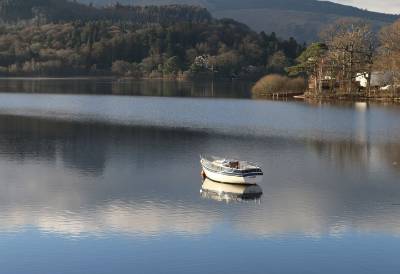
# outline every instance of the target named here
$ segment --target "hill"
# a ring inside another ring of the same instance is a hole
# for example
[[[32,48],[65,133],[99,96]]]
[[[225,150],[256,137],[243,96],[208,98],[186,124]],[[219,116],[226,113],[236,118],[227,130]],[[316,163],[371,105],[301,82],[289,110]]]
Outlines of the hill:
[[[230,19],[214,19],[205,8],[185,5],[151,6],[124,6],[120,4],[103,8],[60,0],[0,0],[0,17],[4,21],[0,26],[0,75],[46,76],[51,75],[108,75],[113,74],[122,76],[163,78],[168,77],[257,77],[268,72],[283,73],[286,66],[293,64],[295,59],[305,48],[293,39],[281,40],[274,34],[257,33],[244,24]]]
[[[211,14],[204,8],[197,6],[182,5],[152,6],[126,6],[120,4],[104,7],[97,7],[76,2],[77,1],[59,0],[0,0],[0,20],[4,22],[11,23],[23,20],[33,19],[50,22],[59,22],[77,20],[85,21],[96,20],[131,21],[131,23],[142,24],[147,24],[158,23],[162,24],[184,22],[206,22],[212,19]]]
[[[392,22],[399,18],[395,15],[373,12],[353,7],[327,1],[307,0],[249,0],[245,1],[241,0],[120,0],[118,2],[138,5],[161,4],[185,4],[196,5],[204,7],[211,11],[212,15],[218,18],[232,18],[248,25],[255,30],[269,33],[275,31],[285,38],[294,37],[300,41],[309,41],[316,40],[321,29],[328,24],[333,22],[342,17],[354,17],[363,19],[369,21],[377,28]],[[87,3],[93,3],[96,5],[106,5],[115,2],[111,0],[80,0]]]

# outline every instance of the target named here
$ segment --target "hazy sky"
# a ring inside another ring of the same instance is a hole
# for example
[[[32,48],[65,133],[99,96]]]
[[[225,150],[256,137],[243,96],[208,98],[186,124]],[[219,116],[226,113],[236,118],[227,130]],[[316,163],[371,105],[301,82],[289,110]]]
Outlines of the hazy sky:
[[[356,6],[360,8],[367,9],[373,11],[377,11],[389,13],[393,13],[400,14],[400,0],[331,0],[334,2],[341,3],[343,4]]]

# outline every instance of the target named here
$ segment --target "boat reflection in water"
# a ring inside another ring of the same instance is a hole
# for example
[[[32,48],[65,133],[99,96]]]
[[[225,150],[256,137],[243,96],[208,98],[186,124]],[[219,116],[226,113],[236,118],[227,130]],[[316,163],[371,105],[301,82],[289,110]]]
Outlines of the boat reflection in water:
[[[258,185],[247,185],[229,184],[216,182],[209,179],[205,178],[203,182],[202,187],[200,191],[202,197],[208,199],[213,199],[219,201],[224,201],[228,202],[233,201],[258,200],[260,200],[263,193],[261,187]]]

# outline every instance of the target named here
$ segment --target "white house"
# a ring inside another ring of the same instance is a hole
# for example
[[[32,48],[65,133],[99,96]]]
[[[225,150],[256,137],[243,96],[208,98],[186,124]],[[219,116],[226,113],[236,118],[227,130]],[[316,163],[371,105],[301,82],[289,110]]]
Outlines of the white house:
[[[376,71],[371,73],[371,87],[376,87],[378,88],[387,86],[391,84],[393,79],[393,74],[390,72],[386,72]],[[356,77],[356,81],[359,82],[360,86],[366,88],[368,85],[368,80],[366,76],[369,74],[358,73]]]

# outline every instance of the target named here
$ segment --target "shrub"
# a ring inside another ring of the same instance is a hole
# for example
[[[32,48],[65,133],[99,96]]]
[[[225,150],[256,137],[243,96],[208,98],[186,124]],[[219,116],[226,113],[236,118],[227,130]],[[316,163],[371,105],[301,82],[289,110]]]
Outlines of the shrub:
[[[257,95],[264,95],[281,92],[284,89],[285,85],[286,77],[279,75],[274,74],[272,75],[268,75],[262,78],[253,86],[252,91]]]
[[[263,77],[253,86],[252,91],[254,95],[258,97],[267,96],[272,96],[272,94],[297,91],[301,92],[305,91],[306,87],[306,83],[304,79],[300,77],[294,78],[288,78],[290,77],[274,74],[268,75]]]

